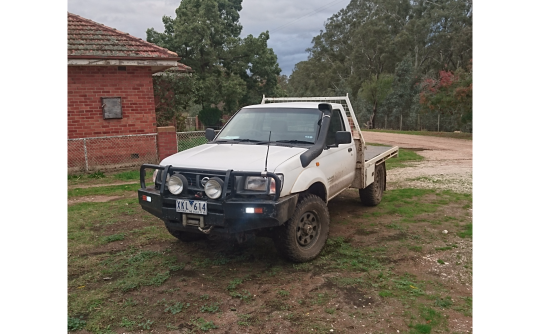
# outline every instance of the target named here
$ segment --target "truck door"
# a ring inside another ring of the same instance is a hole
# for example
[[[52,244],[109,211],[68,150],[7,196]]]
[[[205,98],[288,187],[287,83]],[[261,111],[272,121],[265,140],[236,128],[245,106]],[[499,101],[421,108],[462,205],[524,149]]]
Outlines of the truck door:
[[[354,141],[348,144],[342,144],[337,147],[335,140],[336,131],[351,131],[345,125],[340,109],[334,109],[331,114],[330,125],[327,136],[326,147],[317,160],[320,162],[320,167],[322,167],[327,178],[329,186],[329,199],[334,196],[343,189],[349,187],[352,183],[355,174],[356,152]]]

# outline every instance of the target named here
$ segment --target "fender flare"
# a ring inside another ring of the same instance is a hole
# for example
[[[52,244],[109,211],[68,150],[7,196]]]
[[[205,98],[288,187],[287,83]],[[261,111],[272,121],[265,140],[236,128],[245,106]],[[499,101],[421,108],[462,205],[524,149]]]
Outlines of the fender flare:
[[[328,194],[329,186],[325,176],[323,172],[318,168],[307,168],[298,176],[291,190],[291,193],[299,193],[309,189],[309,187],[315,183],[319,182],[323,184],[325,188],[326,193],[326,197],[325,202],[329,201],[328,200]]]

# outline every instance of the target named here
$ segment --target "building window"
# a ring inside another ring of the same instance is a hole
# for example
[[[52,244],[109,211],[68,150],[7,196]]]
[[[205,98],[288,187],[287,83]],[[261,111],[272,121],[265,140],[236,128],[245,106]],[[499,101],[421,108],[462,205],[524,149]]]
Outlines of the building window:
[[[121,98],[119,97],[102,97],[101,100],[102,100],[103,118],[106,119],[121,119],[122,117],[122,111]]]

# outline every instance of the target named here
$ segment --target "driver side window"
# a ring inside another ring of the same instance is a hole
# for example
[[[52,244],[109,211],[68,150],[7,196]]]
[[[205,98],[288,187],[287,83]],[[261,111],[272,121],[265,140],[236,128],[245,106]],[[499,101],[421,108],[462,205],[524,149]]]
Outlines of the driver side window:
[[[336,109],[334,109],[331,114],[330,123],[326,140],[326,145],[329,146],[335,146],[336,141],[335,138],[336,131],[344,131],[344,126],[340,110]]]

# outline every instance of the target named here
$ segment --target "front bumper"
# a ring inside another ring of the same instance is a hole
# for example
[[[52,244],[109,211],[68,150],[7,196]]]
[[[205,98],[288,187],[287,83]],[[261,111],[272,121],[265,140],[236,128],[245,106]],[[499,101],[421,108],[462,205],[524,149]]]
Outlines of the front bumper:
[[[176,212],[176,197],[170,196],[161,196],[159,190],[151,188],[140,188],[138,192],[139,203],[144,210],[165,221],[166,226],[173,230],[196,231],[200,228],[206,230],[213,226],[212,233],[230,234],[279,226],[288,220],[293,214],[298,198],[297,194],[280,198],[276,201],[272,200],[260,200],[232,199],[225,201],[219,201],[207,200],[207,215],[199,215]],[[254,208],[252,207],[262,208],[262,213],[246,213],[246,208]]]

